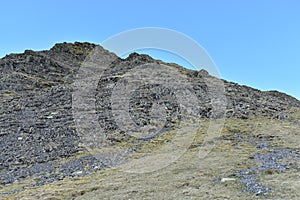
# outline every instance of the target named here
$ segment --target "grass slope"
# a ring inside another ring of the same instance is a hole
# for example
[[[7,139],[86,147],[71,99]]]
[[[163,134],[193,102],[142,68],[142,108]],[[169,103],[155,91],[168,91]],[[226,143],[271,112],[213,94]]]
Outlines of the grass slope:
[[[279,163],[289,164],[290,168],[282,172],[275,169],[258,170],[253,175],[259,184],[272,189],[267,195],[257,195],[253,192],[245,191],[246,185],[240,182],[241,177],[237,176],[238,171],[262,165],[253,158],[258,154],[265,154],[280,149],[293,149],[299,156],[300,142],[300,110],[289,110],[290,118],[284,121],[261,117],[246,119],[226,119],[222,132],[210,142],[214,143],[214,147],[206,157],[200,159],[199,151],[205,147],[204,140],[209,121],[200,121],[201,129],[197,132],[190,148],[177,160],[163,169],[149,173],[128,173],[120,170],[120,166],[100,170],[90,175],[79,178],[67,178],[61,181],[38,187],[28,187],[35,181],[34,177],[0,188],[1,193],[13,190],[21,190],[18,194],[3,196],[4,199],[87,199],[203,199],[297,199],[300,195],[300,176],[299,169],[300,163],[299,158],[288,158],[280,159]],[[160,136],[155,140],[150,141],[132,155],[132,159],[139,158],[147,152],[157,151],[160,147],[172,137],[172,132]]]

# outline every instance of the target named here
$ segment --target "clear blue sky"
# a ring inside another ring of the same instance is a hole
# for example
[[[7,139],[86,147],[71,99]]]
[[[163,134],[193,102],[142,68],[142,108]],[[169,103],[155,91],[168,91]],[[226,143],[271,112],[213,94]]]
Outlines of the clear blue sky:
[[[13,52],[22,52],[26,49],[40,50],[49,48],[58,42],[88,41],[95,43],[100,43],[107,38],[122,31],[143,27],[161,27],[173,29],[183,33],[193,38],[206,49],[217,65],[221,74],[222,78],[242,84],[265,90],[279,90],[300,98],[300,0],[211,0],[178,1],[170,0],[145,0],[133,1],[129,0],[121,1],[112,0],[100,1],[55,0],[49,1],[32,0],[24,1],[11,0],[1,2],[0,13],[0,23],[1,27],[0,38],[0,57]]]

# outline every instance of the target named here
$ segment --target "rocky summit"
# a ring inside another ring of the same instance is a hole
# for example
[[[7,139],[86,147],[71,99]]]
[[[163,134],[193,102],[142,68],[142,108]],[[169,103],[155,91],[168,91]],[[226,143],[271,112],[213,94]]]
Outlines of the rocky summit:
[[[41,51],[28,50],[20,54],[9,54],[0,60],[0,186],[1,198],[12,199],[183,199],[249,199],[258,198],[295,199],[299,193],[299,168],[300,102],[291,96],[275,91],[262,91],[213,77],[205,70],[196,71],[184,68],[176,64],[154,59],[147,55],[134,53],[123,59],[95,44],[74,42],[57,44],[49,50]],[[156,151],[174,139],[174,132],[182,128],[179,123],[193,118],[188,127],[200,124],[187,148],[186,152],[164,168],[150,173],[138,174],[124,172],[118,168],[129,160],[139,158]],[[103,132],[100,138],[89,138],[92,143],[84,142],[84,131],[95,131],[97,125]],[[208,131],[211,121],[223,119],[222,127],[213,135]],[[96,116],[94,126],[78,127],[82,123],[89,120],[91,112]],[[198,155],[202,148],[208,148],[210,153],[203,158]],[[93,79],[88,76],[97,72],[93,88],[88,83]],[[151,127],[145,135],[134,135],[143,132],[143,127]],[[77,98],[78,94],[89,99],[88,103]],[[110,153],[117,149],[127,153],[121,154]],[[132,125],[137,131],[131,130]]]

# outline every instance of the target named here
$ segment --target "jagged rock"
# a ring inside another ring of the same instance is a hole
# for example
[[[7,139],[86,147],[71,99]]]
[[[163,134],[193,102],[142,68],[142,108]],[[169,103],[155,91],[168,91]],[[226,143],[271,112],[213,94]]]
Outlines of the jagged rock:
[[[114,60],[99,79],[95,97],[96,101],[96,109],[99,123],[107,133],[107,138],[114,142],[119,141],[129,136],[119,129],[113,117],[111,105],[111,97],[113,89],[124,74],[138,66],[151,63],[162,64],[172,67],[187,77],[191,85],[190,91],[200,100],[193,110],[196,116],[204,118],[212,117],[213,108],[211,102],[214,97],[209,95],[210,86],[206,83],[217,80],[204,70],[196,71],[189,70],[174,64],[163,63],[148,56],[135,53],[130,54],[128,58],[124,59],[119,58],[114,54],[107,51],[101,47],[93,44],[77,42],[73,44],[69,43],[56,44],[51,50],[35,52],[27,49],[23,54],[10,54],[0,60],[0,155],[0,173],[5,180],[1,180],[0,184],[8,183],[31,174],[24,169],[37,163],[43,164],[49,163],[57,159],[73,155],[81,149],[78,144],[80,139],[76,131],[72,111],[72,84],[81,65],[95,48],[108,55]],[[285,94],[274,91],[264,92],[248,87],[229,82],[223,80],[225,88],[226,107],[226,117],[237,118],[247,118],[251,116],[266,116],[272,118],[283,119],[287,117],[286,110],[295,107],[300,107],[300,102],[296,99]],[[145,84],[132,91],[129,108],[132,119],[138,127],[149,124],[149,113],[154,101],[159,102],[158,106],[165,106],[167,119],[164,128],[170,128],[177,120],[181,120],[182,112],[176,99],[168,87]],[[14,174],[15,178],[8,177],[4,174]],[[221,117],[223,113],[217,113],[216,117]],[[76,167],[76,171],[82,171],[81,167]]]

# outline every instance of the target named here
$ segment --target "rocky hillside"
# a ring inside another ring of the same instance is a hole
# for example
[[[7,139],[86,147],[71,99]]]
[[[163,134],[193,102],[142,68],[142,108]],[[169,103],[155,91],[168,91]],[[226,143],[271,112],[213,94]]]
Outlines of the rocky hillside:
[[[39,178],[34,185],[42,185],[69,177],[83,176],[108,166],[106,162],[94,158],[89,154],[62,162],[61,161],[86,150],[80,144],[80,134],[76,132],[74,119],[72,111],[72,104],[73,84],[76,79],[76,75],[89,54],[97,47],[104,54],[114,60],[106,69],[99,81],[96,90],[95,105],[99,123],[106,132],[108,141],[113,145],[126,139],[131,139],[123,131],[118,129],[118,125],[114,119],[110,99],[114,88],[120,80],[129,72],[138,66],[146,64],[166,65],[184,75],[191,86],[188,90],[197,97],[198,103],[194,109],[194,114],[200,119],[212,118],[212,102],[214,98],[209,94],[210,86],[206,84],[217,79],[209,75],[205,70],[197,71],[189,70],[175,64],[165,63],[154,59],[146,55],[141,55],[134,53],[125,59],[118,58],[115,54],[107,51],[101,47],[90,43],[64,43],[56,45],[49,50],[36,52],[28,50],[21,54],[10,54],[0,60],[0,165],[0,185],[6,185],[35,175]],[[266,117],[272,119],[286,120],[289,116],[289,110],[295,107],[300,109],[300,102],[291,96],[275,91],[266,92],[222,80],[224,84],[224,103],[226,107],[223,114],[230,119],[247,119],[253,117]],[[179,104],[173,94],[167,87],[162,88],[157,85],[146,84],[139,87],[132,94],[129,108],[132,120],[140,127],[150,124],[149,113],[154,101],[164,99],[161,103],[165,105],[167,119],[163,130],[168,130],[181,119],[182,115]],[[157,136],[153,134],[150,139]]]

